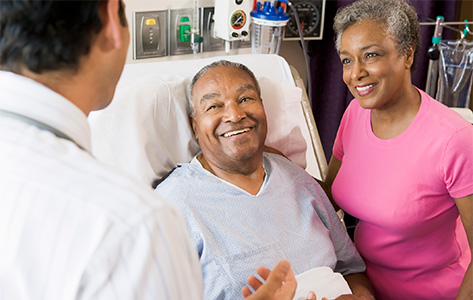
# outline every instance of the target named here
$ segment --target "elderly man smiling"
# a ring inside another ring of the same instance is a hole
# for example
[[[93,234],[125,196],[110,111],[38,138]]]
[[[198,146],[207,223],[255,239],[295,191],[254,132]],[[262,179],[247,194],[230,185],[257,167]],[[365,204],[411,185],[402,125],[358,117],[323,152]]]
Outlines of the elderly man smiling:
[[[241,288],[246,282],[247,276],[260,264],[270,267],[282,259],[289,259],[296,275],[314,267],[327,266],[344,275],[355,295],[352,299],[362,299],[361,295],[371,296],[370,286],[362,272],[366,268],[323,190],[310,175],[281,155],[264,152],[264,145],[267,132],[267,123],[258,83],[252,72],[243,65],[226,61],[219,61],[205,67],[194,76],[190,89],[190,105],[192,126],[202,151],[189,164],[182,164],[157,185],[156,191],[184,212],[193,243],[199,255],[204,277],[204,287],[205,299],[241,299]]]

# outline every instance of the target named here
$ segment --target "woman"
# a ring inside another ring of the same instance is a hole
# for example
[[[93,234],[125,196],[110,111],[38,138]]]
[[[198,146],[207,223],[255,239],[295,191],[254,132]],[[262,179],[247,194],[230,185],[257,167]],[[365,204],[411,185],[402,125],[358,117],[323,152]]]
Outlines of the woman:
[[[367,274],[373,285],[378,299],[473,299],[473,277],[471,263],[471,251],[473,240],[473,126],[452,111],[412,85],[411,72],[415,64],[415,55],[419,48],[420,30],[415,10],[403,0],[362,0],[340,10],[335,17],[334,26],[337,36],[336,45],[343,67],[343,79],[356,100],[351,102],[342,119],[335,143],[326,182],[331,188],[336,205],[360,220],[355,231],[355,244],[366,262]]]

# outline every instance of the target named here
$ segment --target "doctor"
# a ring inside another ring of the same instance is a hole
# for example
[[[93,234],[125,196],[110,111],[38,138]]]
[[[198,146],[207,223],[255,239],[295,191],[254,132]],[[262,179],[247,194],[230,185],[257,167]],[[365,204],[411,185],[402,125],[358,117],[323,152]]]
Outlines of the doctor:
[[[97,162],[91,155],[90,134],[87,118],[90,111],[104,108],[110,103],[123,68],[129,40],[128,28],[122,1],[45,1],[5,0],[0,3],[0,104],[0,299],[202,299],[202,277],[197,256],[194,251],[181,213],[166,203],[148,188]],[[267,269],[262,276],[269,281],[248,299],[272,299],[277,291],[283,300],[292,298],[296,284],[288,262],[282,261],[270,275]],[[256,282],[253,287],[259,288],[262,283]]]

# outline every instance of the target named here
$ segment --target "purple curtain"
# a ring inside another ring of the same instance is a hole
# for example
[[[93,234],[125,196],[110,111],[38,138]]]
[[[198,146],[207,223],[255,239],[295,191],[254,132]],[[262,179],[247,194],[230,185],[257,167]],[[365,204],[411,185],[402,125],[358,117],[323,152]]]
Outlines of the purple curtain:
[[[327,161],[331,158],[333,144],[341,118],[348,104],[354,98],[342,80],[342,67],[334,46],[333,19],[338,9],[355,1],[352,0],[326,0],[325,19],[323,39],[319,41],[310,41],[309,45],[310,65],[312,80],[312,107]],[[411,0],[410,3],[416,8],[420,22],[434,22],[437,16],[443,16],[446,22],[453,21],[458,21],[460,0]],[[417,68],[412,77],[413,84],[420,88],[425,89],[429,61],[426,53],[431,45],[431,41],[435,26],[421,26],[421,48],[417,57]],[[444,27],[443,32],[443,39],[454,39],[456,32]]]

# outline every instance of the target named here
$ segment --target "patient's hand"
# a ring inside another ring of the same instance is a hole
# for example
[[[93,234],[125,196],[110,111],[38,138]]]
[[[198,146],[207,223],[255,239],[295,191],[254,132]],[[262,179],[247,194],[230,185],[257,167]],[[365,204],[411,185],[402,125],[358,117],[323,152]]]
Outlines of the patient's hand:
[[[281,260],[272,271],[262,266],[257,267],[257,273],[265,280],[264,284],[254,276],[252,274],[247,280],[249,285],[255,290],[254,295],[247,286],[242,288],[242,294],[246,300],[257,300],[261,299],[274,300],[292,300],[296,291],[297,283],[289,262],[286,260]]]

